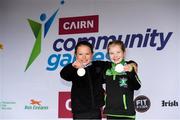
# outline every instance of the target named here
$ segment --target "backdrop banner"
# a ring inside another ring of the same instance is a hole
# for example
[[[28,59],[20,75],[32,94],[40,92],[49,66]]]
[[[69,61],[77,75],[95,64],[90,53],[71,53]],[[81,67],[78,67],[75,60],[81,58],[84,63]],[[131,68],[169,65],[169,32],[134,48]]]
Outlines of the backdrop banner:
[[[126,60],[135,60],[138,64],[138,74],[142,84],[141,89],[135,92],[134,103],[136,110],[136,120],[162,120],[166,119],[173,120],[180,120],[180,110],[180,53],[180,22],[180,0],[28,0],[2,0],[0,6],[0,71],[0,119],[19,119],[23,120],[34,119],[38,120],[43,119],[55,120],[67,118],[72,119],[70,93],[72,83],[62,79],[59,73],[64,66],[75,60],[74,49],[78,41],[86,40],[93,44],[94,48],[94,55],[93,60],[101,60],[106,61],[108,60],[106,51],[108,43],[113,40],[119,40],[123,41],[127,49],[126,54]]]

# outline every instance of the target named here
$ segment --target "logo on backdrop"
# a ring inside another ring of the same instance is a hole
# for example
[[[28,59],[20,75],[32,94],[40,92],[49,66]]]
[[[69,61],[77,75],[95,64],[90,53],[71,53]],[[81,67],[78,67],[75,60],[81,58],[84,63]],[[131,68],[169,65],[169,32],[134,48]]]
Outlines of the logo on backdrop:
[[[70,95],[71,97],[71,92],[59,92],[58,102],[59,100],[58,107],[58,118],[72,118],[71,107],[71,102]]]
[[[48,110],[48,106],[43,105],[42,102],[43,101],[32,99],[31,98],[29,105],[25,105],[24,109],[27,110]]]
[[[90,16],[81,16],[77,17],[61,18],[59,20],[59,35],[68,34],[86,33],[98,32],[98,26],[99,16],[97,15],[94,15]]]
[[[176,100],[163,100],[161,101],[162,107],[178,107],[179,105],[178,101]]]
[[[14,106],[15,108],[16,102],[12,101],[0,101],[0,110],[13,110]]]
[[[29,19],[28,20],[29,24],[33,32],[36,39],[34,45],[30,56],[27,64],[25,70],[26,71],[33,62],[39,55],[41,51],[41,47],[42,37],[41,39],[42,33],[42,24],[33,20]],[[51,17],[45,22],[44,27],[44,35],[43,33],[44,38],[45,38],[49,30],[52,23],[53,22],[56,15],[58,11],[58,8]],[[40,20],[43,21],[47,20],[46,19],[46,14],[44,13],[43,12],[40,16]]]
[[[142,113],[147,111],[147,109],[148,111],[151,105],[150,99],[147,97],[143,95],[139,95],[141,96],[137,96],[134,101],[134,103],[136,111],[141,112]]]
[[[106,52],[107,46],[110,41],[117,40],[123,41],[127,49],[128,48],[151,48],[156,50],[159,51],[164,49],[168,42],[171,38],[173,34],[173,32],[163,32],[155,28],[153,28],[147,27],[141,34],[139,31],[135,31],[135,33],[118,34],[102,35],[96,35],[95,33],[99,33],[101,27],[99,27],[99,22],[103,22],[98,20],[100,16],[98,15],[72,16],[61,18],[55,20],[56,15],[59,10],[58,8],[50,17],[46,20],[46,15],[44,13],[40,15],[40,20],[42,21],[46,21],[44,26],[40,23],[30,19],[28,19],[28,21],[36,39],[32,50],[28,61],[25,68],[25,72],[28,69],[37,58],[40,54],[41,50],[41,36],[43,31],[44,31],[43,36],[43,38],[45,38],[53,22],[54,21],[58,20],[59,25],[58,26],[58,33],[55,35],[59,35],[59,38],[56,38],[53,43],[52,48],[53,52],[51,53],[47,59],[47,65],[45,66],[47,71],[55,71],[58,67],[60,68],[74,61],[75,57],[72,53],[78,41],[89,41],[94,47],[95,52],[93,58],[93,60],[108,60]],[[83,34],[80,36],[69,36],[69,34],[81,34],[79,33]],[[64,0],[60,0],[60,4],[65,4]],[[88,32],[91,36],[86,37]],[[66,37],[61,36],[66,34]],[[92,35],[89,33],[94,33]]]
[[[43,30],[44,31],[43,36],[43,38],[45,38],[54,20],[56,15],[59,10],[58,8],[48,19],[45,23],[43,27],[42,28],[42,24],[36,21],[29,19],[28,20],[30,26],[35,37],[35,39],[36,39],[32,50],[28,61],[26,65],[25,71],[27,70],[34,61],[40,54],[41,50],[42,34]],[[47,17],[45,13],[42,13],[40,16],[40,21],[43,22],[45,21]],[[64,0],[60,0],[62,1],[59,3],[64,4]]]

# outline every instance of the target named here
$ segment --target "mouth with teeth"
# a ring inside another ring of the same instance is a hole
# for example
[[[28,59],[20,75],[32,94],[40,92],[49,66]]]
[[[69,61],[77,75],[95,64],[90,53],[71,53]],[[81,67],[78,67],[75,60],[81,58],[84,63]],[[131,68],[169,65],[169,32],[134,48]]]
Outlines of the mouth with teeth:
[[[120,62],[120,58],[116,58],[118,59],[113,59],[114,64],[115,63],[119,63]]]
[[[84,66],[88,64],[89,64],[89,60],[84,60],[82,61],[81,62],[83,66]]]

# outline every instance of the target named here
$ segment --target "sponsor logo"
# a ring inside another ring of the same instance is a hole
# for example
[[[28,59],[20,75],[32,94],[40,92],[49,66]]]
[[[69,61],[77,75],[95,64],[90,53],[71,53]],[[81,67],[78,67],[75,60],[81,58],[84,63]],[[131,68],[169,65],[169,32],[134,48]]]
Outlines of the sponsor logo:
[[[72,118],[72,114],[71,109],[72,111],[71,106],[71,92],[59,92],[58,103],[58,118]],[[102,117],[105,118],[105,116],[103,113],[104,106],[102,109]]]
[[[70,100],[71,93],[69,92],[59,92],[59,97],[58,102],[59,100],[58,109],[58,118],[72,118],[71,107],[71,98]]]
[[[1,101],[0,104],[0,110],[12,110],[14,105],[16,104],[16,102],[8,101]]]
[[[147,97],[143,95],[139,95],[141,96],[136,97],[134,101],[134,103],[136,111],[143,113],[141,112],[146,112],[148,109],[149,111],[149,109],[151,105],[150,99]]]
[[[161,101],[162,107],[178,107],[179,105],[178,101],[176,100],[163,100]]]
[[[31,99],[30,101],[32,102],[29,104],[36,105],[41,105],[41,101],[36,101],[38,100]]]
[[[98,29],[99,19],[98,15],[93,15],[91,16],[84,16],[76,17],[60,18],[59,21],[59,33],[60,35],[65,34],[72,34],[83,33],[87,33],[98,32]]]
[[[31,98],[30,103],[29,105],[25,105],[24,109],[27,110],[48,110],[48,106],[42,105],[42,101],[33,99],[32,100]]]

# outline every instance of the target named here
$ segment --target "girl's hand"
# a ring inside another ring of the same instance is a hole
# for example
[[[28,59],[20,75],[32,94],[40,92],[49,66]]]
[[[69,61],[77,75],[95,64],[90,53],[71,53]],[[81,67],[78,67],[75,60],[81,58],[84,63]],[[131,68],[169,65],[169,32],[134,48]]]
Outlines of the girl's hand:
[[[91,60],[88,60],[83,63],[83,62],[76,60],[72,65],[73,67],[78,68],[83,68],[89,64],[90,64]]]
[[[76,60],[72,65],[73,67],[79,69],[77,68],[82,68],[82,63],[80,63],[80,62]]]
[[[124,71],[130,72],[134,69],[137,74],[137,67],[135,63],[131,63],[124,66]]]

